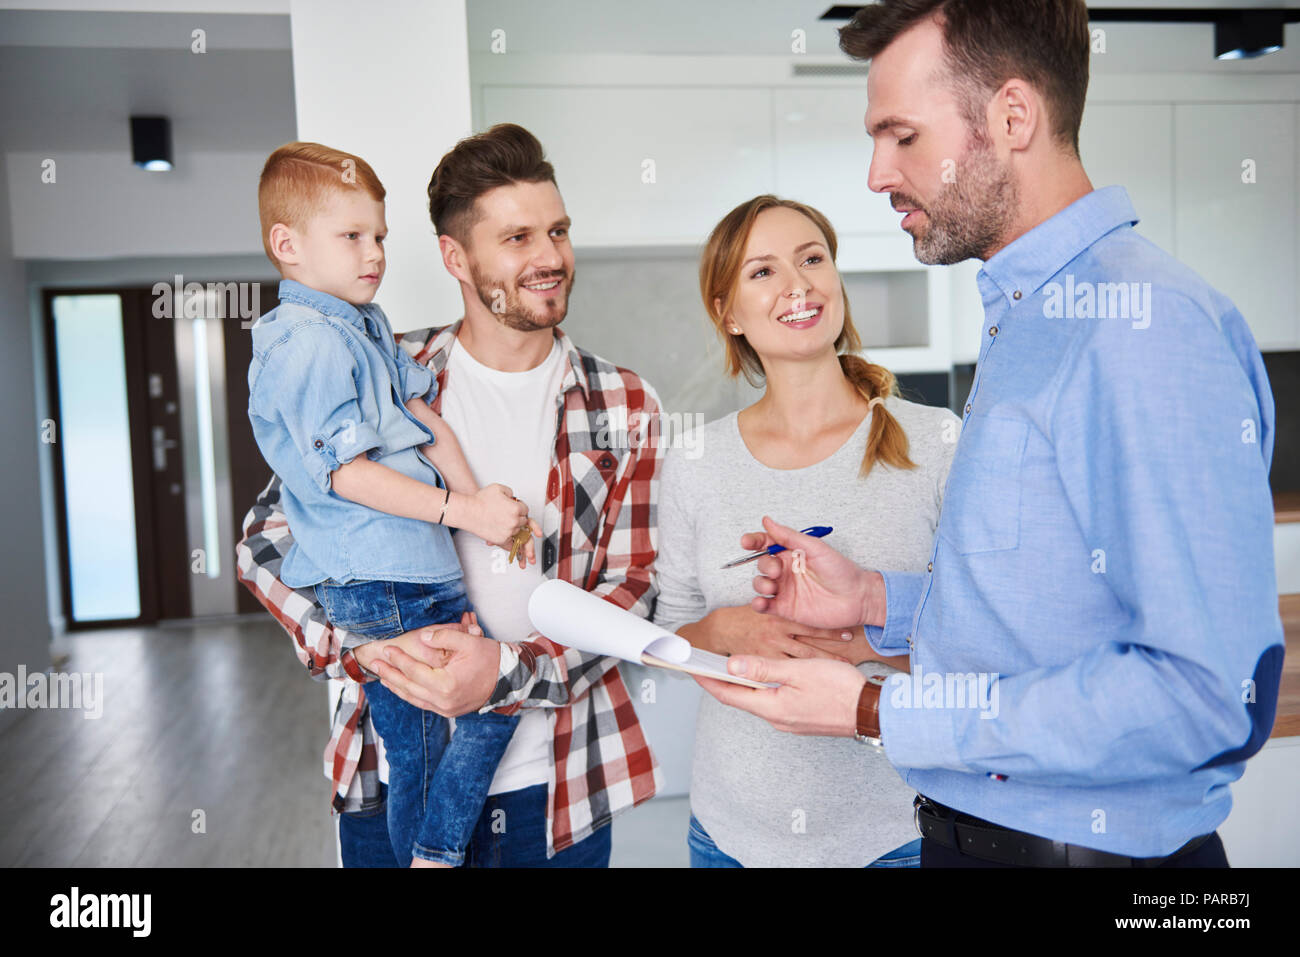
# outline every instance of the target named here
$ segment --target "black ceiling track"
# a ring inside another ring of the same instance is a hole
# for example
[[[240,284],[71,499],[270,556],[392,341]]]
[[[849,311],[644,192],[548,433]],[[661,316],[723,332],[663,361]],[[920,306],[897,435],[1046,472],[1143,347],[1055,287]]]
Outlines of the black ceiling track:
[[[1271,15],[1281,16],[1283,23],[1300,23],[1300,9],[1269,7],[1231,8],[1155,8],[1151,7],[1137,8],[1089,7],[1090,21],[1105,22],[1205,23],[1245,16]],[[834,5],[821,15],[820,20],[850,20],[863,5]]]

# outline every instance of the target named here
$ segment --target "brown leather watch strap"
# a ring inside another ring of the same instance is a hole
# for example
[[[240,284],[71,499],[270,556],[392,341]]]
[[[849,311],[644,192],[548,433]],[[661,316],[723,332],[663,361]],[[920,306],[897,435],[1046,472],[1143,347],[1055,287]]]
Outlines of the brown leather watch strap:
[[[879,740],[880,736],[879,721],[879,699],[881,686],[875,682],[868,680],[864,685],[858,701],[856,724],[856,731],[859,738],[867,738]]]

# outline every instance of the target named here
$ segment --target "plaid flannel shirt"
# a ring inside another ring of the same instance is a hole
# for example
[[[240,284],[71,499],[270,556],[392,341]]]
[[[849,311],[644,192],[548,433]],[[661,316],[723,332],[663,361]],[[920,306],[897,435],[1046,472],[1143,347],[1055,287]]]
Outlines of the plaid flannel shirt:
[[[655,597],[656,507],[661,449],[657,395],[639,376],[580,349],[556,329],[567,363],[557,402],[556,440],[548,478],[540,558],[545,576],[564,579],[643,617],[650,617]],[[525,707],[546,708],[553,737],[547,816],[548,857],[576,843],[621,812],[651,798],[662,783],[660,768],[647,744],[615,658],[591,655],[558,645],[535,631],[523,642],[500,642],[499,680],[484,710],[512,714]],[[357,663],[352,650],[365,640],[330,625],[311,589],[292,590],[278,579],[279,566],[294,541],[279,503],[280,480],[274,477],[244,520],[244,537],[237,546],[238,577],[294,639],[296,654],[315,680],[344,679],[325,754],[325,774],[333,783],[333,808],[342,812],[374,807],[381,801],[375,738],[363,685],[374,677]],[[406,333],[399,344],[436,374],[439,388],[436,411],[447,386],[447,356],[461,324]]]

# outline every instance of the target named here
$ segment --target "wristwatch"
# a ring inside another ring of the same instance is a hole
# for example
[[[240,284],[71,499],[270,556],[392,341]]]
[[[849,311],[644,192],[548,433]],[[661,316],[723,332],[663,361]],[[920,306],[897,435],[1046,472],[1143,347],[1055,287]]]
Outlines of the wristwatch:
[[[879,748],[884,747],[880,736],[879,719],[879,697],[886,677],[879,674],[872,674],[867,676],[858,701],[856,726],[854,738],[861,743],[869,744]]]

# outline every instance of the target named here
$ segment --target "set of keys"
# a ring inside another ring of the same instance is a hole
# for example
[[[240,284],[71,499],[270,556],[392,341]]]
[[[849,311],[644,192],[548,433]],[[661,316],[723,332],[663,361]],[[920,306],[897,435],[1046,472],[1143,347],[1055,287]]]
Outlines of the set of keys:
[[[531,536],[531,532],[527,522],[519,528],[513,536],[507,564],[515,564],[521,550],[527,546]]]

